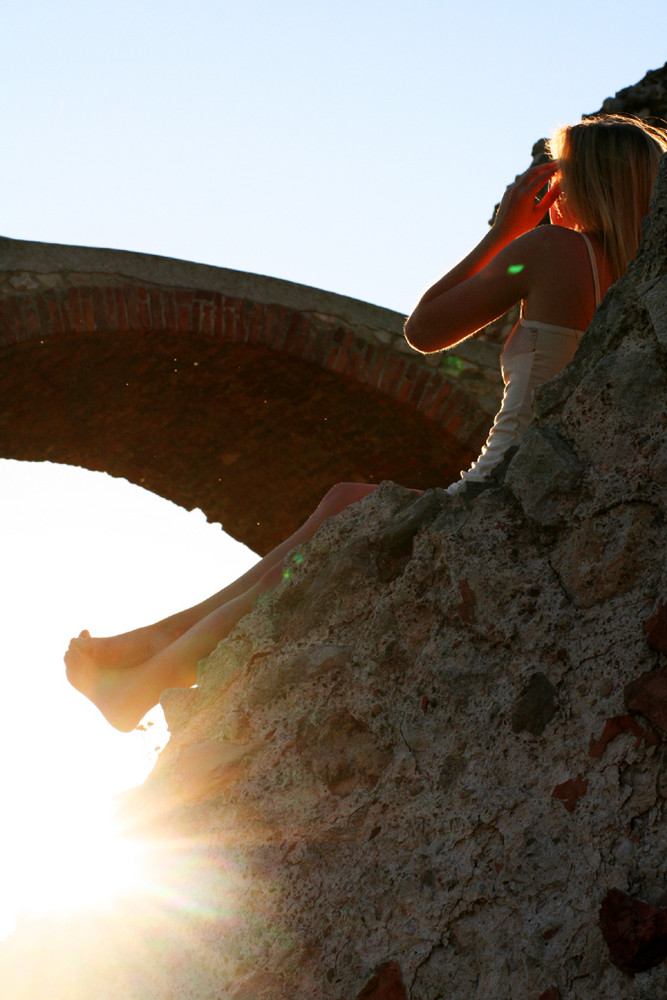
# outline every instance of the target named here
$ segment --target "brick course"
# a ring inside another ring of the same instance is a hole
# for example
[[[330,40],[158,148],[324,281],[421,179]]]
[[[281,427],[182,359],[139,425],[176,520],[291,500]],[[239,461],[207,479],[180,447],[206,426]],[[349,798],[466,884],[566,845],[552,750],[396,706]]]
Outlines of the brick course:
[[[35,337],[45,338],[70,333],[174,331],[186,336],[194,333],[237,343],[263,344],[274,350],[286,352],[371,387],[402,402],[407,402],[444,426],[452,426],[453,408],[465,413],[472,437],[478,437],[477,427],[487,421],[475,401],[459,391],[454,391],[447,409],[441,410],[443,402],[449,398],[453,387],[445,374],[420,367],[411,355],[399,356],[382,344],[374,345],[356,336],[354,331],[338,326],[331,330],[319,328],[305,314],[278,306],[265,306],[203,290],[166,289],[123,283],[114,286],[84,285],[26,293],[8,293],[0,302],[0,343],[7,345]]]

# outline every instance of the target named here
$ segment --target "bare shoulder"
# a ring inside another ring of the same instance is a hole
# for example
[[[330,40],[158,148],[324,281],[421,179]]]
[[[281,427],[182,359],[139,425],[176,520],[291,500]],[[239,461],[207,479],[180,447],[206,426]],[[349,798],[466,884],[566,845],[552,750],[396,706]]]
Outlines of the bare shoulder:
[[[551,257],[555,255],[563,255],[568,257],[585,258],[587,254],[585,243],[579,232],[557,225],[541,225],[526,233],[513,242],[515,246],[523,248],[536,257],[544,255]]]
[[[521,257],[529,272],[532,284],[538,284],[544,281],[553,282],[559,276],[569,283],[588,276],[590,268],[588,249],[585,241],[579,232],[556,225],[542,225],[526,233],[517,239],[513,245],[517,257]]]
[[[554,225],[544,225],[524,234],[516,243],[522,242],[522,252],[526,260],[529,273],[529,291],[524,301],[524,315],[528,318],[580,330],[586,330],[595,309],[595,290],[588,251],[585,241],[577,231]]]
[[[491,268],[499,271],[517,269],[524,270],[529,287],[533,287],[547,280],[553,280],[554,272],[577,274],[587,267],[588,253],[585,242],[577,232],[555,225],[542,225],[525,233],[506,246],[492,263]]]

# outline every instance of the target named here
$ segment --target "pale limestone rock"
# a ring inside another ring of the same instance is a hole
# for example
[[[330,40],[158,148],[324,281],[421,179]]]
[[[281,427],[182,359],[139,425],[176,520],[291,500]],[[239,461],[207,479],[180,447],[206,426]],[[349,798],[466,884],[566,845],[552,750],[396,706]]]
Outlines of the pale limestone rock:
[[[554,549],[552,563],[571,602],[579,607],[591,607],[603,600],[623,594],[636,586],[642,577],[654,578],[663,558],[661,547],[664,529],[660,511],[651,503],[624,504],[583,519],[569,531]]]
[[[530,427],[527,432],[522,447],[512,460],[504,481],[520,502],[525,514],[542,525],[556,525],[570,514],[579,501],[583,467],[577,456],[558,433],[552,427]]]

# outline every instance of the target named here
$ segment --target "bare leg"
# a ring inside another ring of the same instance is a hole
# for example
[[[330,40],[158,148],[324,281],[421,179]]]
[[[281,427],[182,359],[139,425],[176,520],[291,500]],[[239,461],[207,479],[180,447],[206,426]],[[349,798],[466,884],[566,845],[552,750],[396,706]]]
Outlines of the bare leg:
[[[71,642],[65,657],[68,678],[73,685],[97,705],[110,722],[119,729],[132,729],[157,700],[166,687],[189,686],[196,682],[196,666],[199,659],[208,654],[242,617],[250,611],[258,595],[281,580],[284,557],[292,548],[311,537],[323,521],[374,490],[375,485],[349,483],[336,485],[327,494],[316,510],[300,528],[239,579],[203,602],[150,626],[107,639],[92,639],[86,633]]]
[[[91,638],[86,631],[70,643],[70,649],[78,648],[95,658],[99,665],[117,669],[135,666],[144,662],[217,608],[245,593],[277,565],[281,566],[287,553],[297,545],[311,538],[325,519],[336,514],[376,489],[375,484],[341,483],[331,489],[303,525],[287,539],[276,547],[253,567],[231,584],[202,602],[150,625],[109,638]]]
[[[111,724],[122,731],[132,731],[146,713],[155,705],[166,688],[191,686],[197,682],[196,670],[198,661],[212,651],[242,617],[249,613],[260,593],[279,581],[283,571],[279,567],[279,572],[271,571],[246,592],[214,610],[171,643],[145,662],[131,669],[100,667],[80,649],[74,648],[66,653],[67,675],[71,683],[97,706]]]

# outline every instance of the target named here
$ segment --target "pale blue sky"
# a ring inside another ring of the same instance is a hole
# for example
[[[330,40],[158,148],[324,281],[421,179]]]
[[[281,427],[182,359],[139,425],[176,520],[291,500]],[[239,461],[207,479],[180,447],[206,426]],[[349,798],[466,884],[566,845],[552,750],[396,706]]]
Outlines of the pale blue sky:
[[[603,99],[664,63],[667,11],[664,0],[589,2],[559,0],[558,4],[373,0],[270,2],[266,0],[151,0],[97,4],[79,0],[4,0],[0,41],[3,88],[0,116],[5,143],[0,172],[4,200],[0,233],[14,237],[147,251],[288,278],[407,311],[426,282],[460,257],[481,234],[505,184],[528,164],[531,143],[558,124],[599,108]]]

